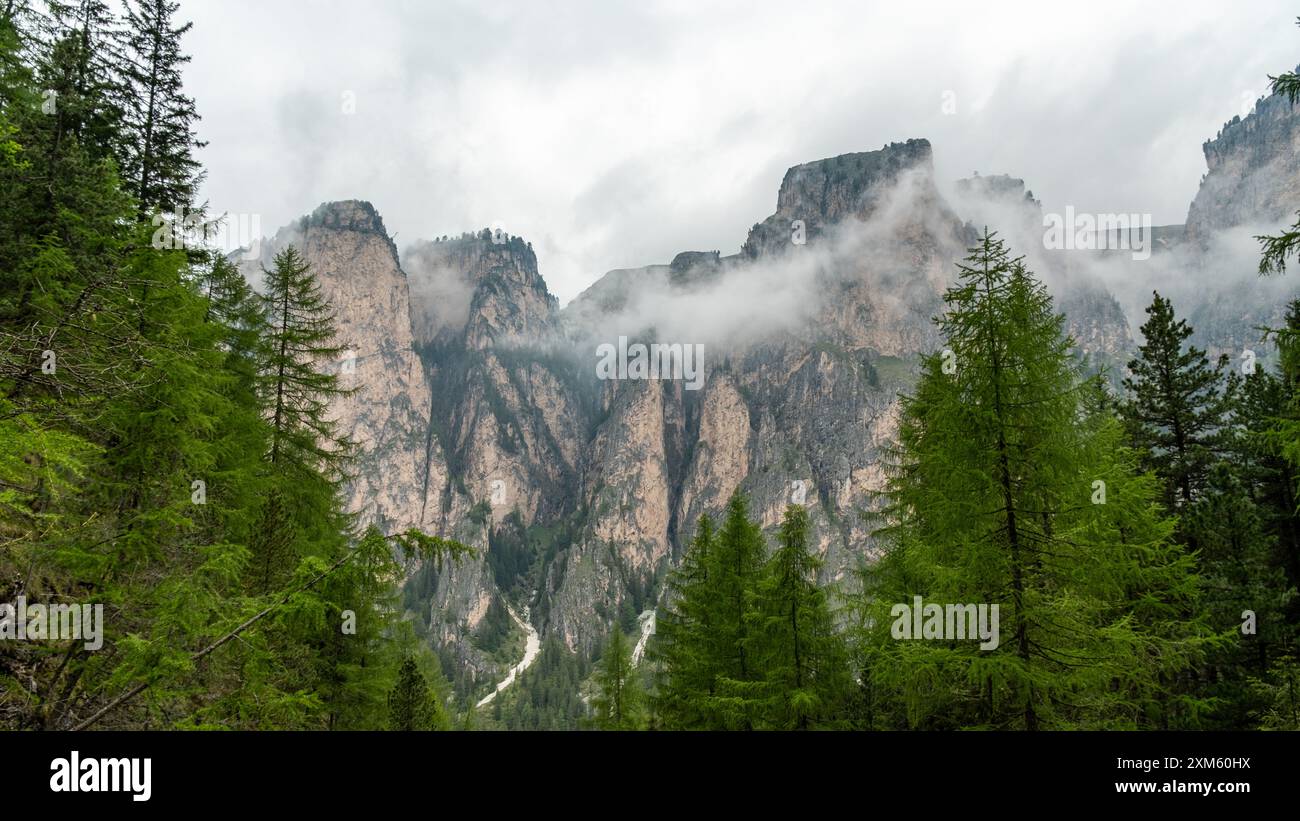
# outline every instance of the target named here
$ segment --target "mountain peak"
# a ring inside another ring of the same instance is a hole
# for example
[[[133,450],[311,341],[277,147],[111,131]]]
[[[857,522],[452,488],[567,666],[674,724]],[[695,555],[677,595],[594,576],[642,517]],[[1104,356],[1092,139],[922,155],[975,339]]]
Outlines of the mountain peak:
[[[1025,206],[1036,211],[1041,211],[1041,204],[1026,187],[1025,180],[1005,174],[981,176],[977,172],[974,176],[957,180],[955,186],[959,194],[979,197],[997,202]]]
[[[416,243],[405,248],[401,264],[412,284],[412,311],[418,339],[429,341],[445,330],[464,335],[470,347],[482,348],[497,340],[544,337],[552,328],[559,307],[538,270],[537,258],[529,242],[520,237],[486,229]]]
[[[787,171],[780,187],[776,213],[752,228],[742,253],[751,258],[770,253],[778,253],[792,244],[792,231],[798,223],[806,240],[810,241],[833,225],[846,219],[868,220],[910,171],[920,172],[924,198],[941,208],[941,199],[933,182],[933,154],[930,142],[922,137],[890,143],[875,151],[851,153],[797,165]]]
[[[821,207],[819,216],[831,220],[847,215],[845,211],[857,211],[872,190],[882,183],[894,182],[901,172],[920,166],[932,171],[933,155],[930,142],[922,137],[888,144],[876,151],[850,153],[797,165],[787,171],[778,194],[778,210],[793,209],[820,201]]]
[[[382,218],[369,201],[352,199],[326,202],[318,206],[306,220],[307,227],[323,227],[372,233],[387,234]]]

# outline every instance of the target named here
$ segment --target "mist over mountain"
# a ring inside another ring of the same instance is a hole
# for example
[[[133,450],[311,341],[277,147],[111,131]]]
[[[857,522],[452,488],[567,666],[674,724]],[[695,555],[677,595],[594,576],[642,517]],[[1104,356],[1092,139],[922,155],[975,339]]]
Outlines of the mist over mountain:
[[[541,637],[589,655],[614,621],[653,611],[701,513],[718,514],[734,490],[744,490],[765,528],[775,528],[787,501],[806,499],[824,579],[853,585],[852,569],[875,556],[874,540],[858,515],[882,486],[883,447],[896,433],[899,391],[911,385],[920,358],[941,345],[933,322],[958,261],[987,228],[1002,235],[1051,291],[1081,354],[1117,380],[1134,349],[1145,306],[1156,288],[1192,319],[1202,344],[1233,355],[1258,341],[1257,325],[1276,321],[1295,283],[1258,278],[1256,234],[1278,229],[1300,201],[1295,108],[1272,96],[1204,146],[1209,169],[1184,226],[1138,227],[1136,238],[1150,253],[1106,247],[1101,235],[1078,234],[1099,248],[1049,248],[1044,210],[1026,181],[1005,173],[939,181],[930,142],[920,138],[794,166],[781,181],[773,213],[755,223],[736,251],[686,249],[671,259],[607,272],[563,308],[549,291],[529,240],[488,228],[409,242],[399,256],[375,209],[364,202],[327,203],[262,245],[262,260],[291,240],[300,243],[340,313],[344,334],[357,351],[360,393],[334,410],[348,428],[378,447],[358,476],[353,504],[366,520],[428,529],[482,548],[470,564],[439,572],[426,568],[408,583],[407,600],[430,640],[460,672],[457,682],[466,697],[481,695],[509,664],[484,649],[489,611],[504,604],[525,613]],[[704,388],[689,392],[680,380],[598,380],[597,349],[620,341],[703,346]],[[1241,174],[1275,181],[1264,191]]]
[[[1037,4],[637,3],[283,5],[181,0],[6,0],[0,3],[0,631],[0,727],[32,731],[13,782],[53,792],[132,792],[132,804],[210,794],[212,777],[310,784],[325,760],[349,760],[355,731],[392,731],[378,776],[399,783],[491,736],[430,730],[611,730],[610,785],[645,759],[644,742],[686,741],[716,768],[726,742],[752,747],[764,731],[913,732],[860,767],[896,790],[988,786],[988,745],[935,757],[924,733],[984,731],[1048,794],[1064,770],[1074,792],[1246,793],[1287,769],[1184,739],[1155,760],[1126,758],[1125,732],[1300,730],[1300,279],[1300,77],[1293,28],[1279,0],[1240,14],[1201,0],[1169,8],[1109,2],[1073,15]],[[248,756],[227,756],[214,729],[311,731],[314,756],[300,757],[303,733],[267,734]],[[561,761],[591,777],[589,733],[564,734],[575,753],[521,748],[515,760]],[[297,793],[332,802],[350,790],[341,782]],[[90,752],[64,736],[107,729]],[[113,750],[129,730],[170,731]],[[375,778],[346,778],[361,800]]]

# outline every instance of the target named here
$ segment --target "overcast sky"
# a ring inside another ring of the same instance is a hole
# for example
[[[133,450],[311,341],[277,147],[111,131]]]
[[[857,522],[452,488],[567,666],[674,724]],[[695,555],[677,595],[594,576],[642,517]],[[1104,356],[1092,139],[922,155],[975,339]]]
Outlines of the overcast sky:
[[[931,139],[940,180],[999,172],[1024,178],[1048,211],[1152,213],[1156,224],[1182,223],[1205,167],[1200,145],[1266,91],[1267,77],[1300,63],[1296,8],[1283,0],[1134,2],[770,2],[585,2],[182,0],[181,13],[196,22],[184,45],[194,57],[185,77],[200,110],[206,197],[215,210],[258,215],[266,234],[328,200],[356,198],[373,201],[398,244],[497,224],[531,241],[550,289],[565,303],[608,269],[666,262],[680,249],[737,251],[750,226],[773,212],[781,175],[791,165],[916,137]]]

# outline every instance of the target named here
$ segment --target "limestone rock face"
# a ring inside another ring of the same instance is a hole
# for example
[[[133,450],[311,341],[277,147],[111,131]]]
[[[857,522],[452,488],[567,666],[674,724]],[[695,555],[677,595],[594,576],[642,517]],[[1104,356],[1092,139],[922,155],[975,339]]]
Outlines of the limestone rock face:
[[[1032,245],[1080,348],[1114,364],[1132,350],[1128,318],[1102,282],[1042,252],[1042,209],[1018,178],[1000,175],[958,184],[951,207],[935,184],[930,143],[912,139],[880,149],[802,164],[785,173],[774,213],[752,227],[739,254],[685,250],[667,263],[610,271],[562,310],[547,288],[527,241],[486,231],[411,245],[399,259],[373,207],[361,202],[330,203],[282,231],[263,248],[263,260],[287,242],[299,243],[338,313],[342,335],[355,349],[355,394],[331,409],[351,434],[370,447],[349,497],[355,510],[388,527],[417,526],[476,546],[478,555],[458,566],[420,572],[406,590],[432,641],[482,693],[503,667],[477,641],[493,599],[511,601],[542,634],[586,654],[600,644],[613,622],[657,605],[666,574],[679,562],[702,514],[719,515],[733,492],[743,490],[770,536],[789,503],[806,504],[825,579],[852,587],[854,568],[880,551],[861,515],[885,480],[886,454],[899,426],[898,393],[914,384],[920,357],[942,347],[932,318],[943,310],[942,294],[983,224],[996,220],[1014,247]],[[1211,231],[1241,217],[1230,177],[1242,169],[1290,169],[1289,181],[1251,201],[1253,209],[1298,208],[1288,114],[1269,103],[1255,128],[1269,150],[1247,148],[1233,126],[1207,154],[1215,181],[1202,188],[1191,220]],[[611,378],[597,368],[600,350],[623,337],[627,343],[702,344],[703,380]],[[767,300],[769,310],[725,324],[738,310]]]
[[[1281,95],[1271,95],[1261,99],[1245,118],[1235,117],[1225,125],[1214,139],[1206,141],[1203,148],[1208,170],[1189,209],[1187,227],[1189,237],[1204,241],[1215,232],[1243,225],[1282,223],[1293,217],[1300,198],[1300,107]]]
[[[880,209],[889,205],[900,184],[910,181],[918,187],[910,201],[928,216],[955,226],[961,224],[948,208],[934,185],[932,149],[927,139],[912,139],[902,143],[893,143],[878,151],[849,154],[796,166],[788,170],[781,184],[775,213],[752,228],[742,250],[743,255],[754,258],[787,248],[801,240],[795,238],[802,222],[803,241],[813,240],[847,218],[867,221]]]
[[[493,597],[531,599],[541,571],[525,578],[493,566],[493,535],[509,532],[514,539],[567,520],[575,507],[587,427],[587,411],[567,357],[556,351],[558,306],[538,272],[535,255],[525,241],[485,231],[452,239],[417,243],[407,250],[402,261],[412,281],[414,340],[428,373],[431,396],[431,438],[447,456],[452,473],[442,485],[429,485],[427,505],[444,510],[446,532],[481,549],[475,558],[438,574],[428,603],[436,640],[455,649],[458,659],[479,673],[491,673],[494,665],[469,642]]]
[[[736,301],[757,298],[753,277],[803,278],[803,304],[789,307],[804,320],[734,340],[715,340],[707,346],[705,384],[694,392],[681,381],[612,380],[596,385],[600,408],[584,465],[582,523],[563,565],[553,565],[544,589],[550,597],[549,624],[574,649],[589,649],[603,634],[601,615],[617,612],[630,597],[636,611],[685,551],[701,514],[718,516],[735,490],[749,495],[752,513],[774,531],[787,503],[808,504],[827,579],[847,579],[853,566],[867,555],[872,543],[856,514],[880,479],[880,449],[893,434],[895,391],[909,380],[919,352],[930,352],[937,341],[930,318],[939,306],[951,259],[964,247],[965,227],[943,204],[934,185],[928,142],[913,141],[874,152],[799,166],[786,175],[775,214],[753,229],[741,255],[724,257],[716,252],[682,252],[669,265],[613,271],[564,309],[561,322],[584,363],[592,360],[583,340],[614,341],[602,320],[639,303],[653,305],[683,294],[707,301],[734,291]],[[663,338],[658,322],[671,316],[619,326],[630,338],[689,343],[691,339]],[[789,224],[799,218],[809,230],[796,242]]]
[[[396,251],[377,212],[368,202],[348,201],[325,204],[260,245],[261,260],[245,262],[244,275],[257,284],[261,266],[270,268],[274,254],[293,243],[309,263],[335,313],[339,344],[348,348],[338,362],[325,364],[339,373],[342,385],[356,392],[335,401],[330,409],[342,432],[361,445],[362,453],[348,492],[350,508],[360,514],[361,525],[375,524],[388,532],[413,527],[439,526],[438,511],[425,510],[425,484],[437,486],[447,483],[447,467],[441,453],[428,447],[430,391],[425,372],[415,351],[410,319],[410,300],[407,280],[399,265]]]
[[[536,258],[529,244],[519,238],[494,234],[486,229],[480,233],[436,242],[418,242],[406,251],[403,262],[414,283],[416,335],[423,342],[433,341],[441,331],[462,335],[464,343],[476,349],[498,346],[533,346],[546,341],[553,332],[558,306],[538,272]]]
[[[1189,276],[1200,284],[1183,309],[1196,330],[1195,341],[1213,356],[1223,353],[1236,360],[1246,350],[1261,349],[1259,327],[1281,327],[1287,303],[1298,294],[1293,276],[1262,278],[1255,275],[1260,251],[1255,235],[1275,235],[1294,222],[1300,206],[1300,104],[1293,104],[1284,96],[1272,95],[1260,99],[1246,118],[1235,117],[1203,146],[1208,170],[1189,209],[1185,242]]]

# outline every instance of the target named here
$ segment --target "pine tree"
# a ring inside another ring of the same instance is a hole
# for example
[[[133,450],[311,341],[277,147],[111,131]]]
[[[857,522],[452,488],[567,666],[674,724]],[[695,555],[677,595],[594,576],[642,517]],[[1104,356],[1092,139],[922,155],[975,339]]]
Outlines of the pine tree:
[[[200,166],[192,153],[206,144],[197,140],[194,129],[198,116],[193,99],[183,93],[181,69],[191,58],[180,51],[180,39],[192,28],[192,22],[176,26],[173,21],[180,4],[174,0],[130,0],[127,4],[127,50],[125,131],[127,142],[122,173],[136,198],[140,214],[186,208],[192,204],[201,176]]]
[[[125,91],[124,69],[128,59],[124,53],[121,22],[105,0],[47,0],[48,13],[44,47],[40,63],[42,87],[54,109],[52,116],[55,125],[54,146],[57,155],[65,139],[76,140],[94,160],[113,159],[121,165],[122,125]]]
[[[600,730],[626,730],[637,729],[641,726],[643,707],[641,684],[631,658],[631,650],[621,629],[616,624],[604,649],[596,671],[595,682],[598,692],[592,700],[595,724]]]
[[[1196,615],[1197,582],[1191,557],[1171,540],[1172,524],[1155,510],[1153,483],[1133,472],[1132,454],[1120,445],[1118,425],[1098,410],[1096,382],[1083,380],[1062,323],[1043,287],[995,235],[987,233],[960,268],[960,281],[945,294],[948,310],[939,323],[948,349],[924,359],[921,378],[913,394],[904,398],[898,445],[885,494],[885,556],[864,574],[864,659],[875,688],[900,693],[886,721],[894,726],[1021,728],[1150,726],[1195,709],[1169,692],[1174,678],[1193,665],[1209,640]],[[939,611],[941,621],[953,621],[954,633],[914,637],[904,628],[916,595]],[[1000,624],[988,639],[955,631],[957,617],[967,621],[983,605],[988,628],[997,605]]]
[[[1184,344],[1193,332],[1185,321],[1176,319],[1171,303],[1155,292],[1152,304],[1147,308],[1148,319],[1141,328],[1144,339],[1139,356],[1128,363],[1131,375],[1122,382],[1131,395],[1121,408],[1130,429],[1133,444],[1147,453],[1150,467],[1166,482],[1165,501],[1170,510],[1190,504],[1206,481],[1210,465],[1222,448],[1222,438],[1231,397],[1224,392],[1223,363],[1212,369],[1203,350]]]

